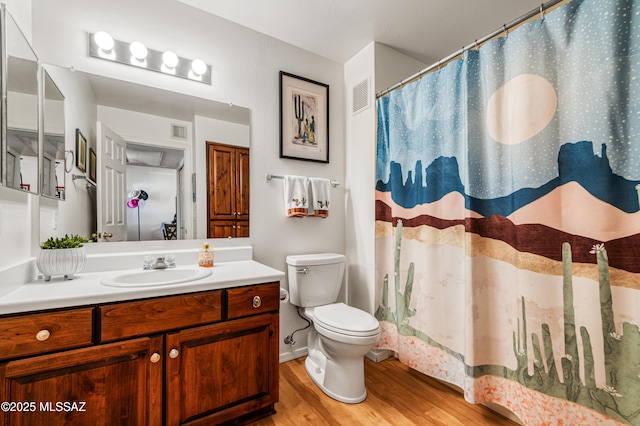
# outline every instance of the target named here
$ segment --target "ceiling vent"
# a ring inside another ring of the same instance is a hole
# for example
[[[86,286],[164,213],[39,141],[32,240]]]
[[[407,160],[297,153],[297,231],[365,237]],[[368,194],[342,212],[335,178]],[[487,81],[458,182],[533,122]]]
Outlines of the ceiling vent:
[[[173,139],[177,139],[186,140],[187,138],[187,130],[186,126],[182,126],[173,124],[171,126],[171,136]]]
[[[353,116],[360,112],[364,110],[369,108],[370,104],[369,85],[370,80],[371,79],[367,78],[353,87],[352,94],[352,110]]]

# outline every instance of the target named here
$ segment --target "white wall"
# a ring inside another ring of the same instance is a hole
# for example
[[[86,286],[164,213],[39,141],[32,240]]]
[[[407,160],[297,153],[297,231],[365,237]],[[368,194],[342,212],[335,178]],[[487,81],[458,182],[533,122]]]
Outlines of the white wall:
[[[383,44],[372,42],[345,64],[346,117],[345,122],[348,143],[346,147],[347,201],[345,217],[346,225],[346,249],[348,260],[349,303],[369,312],[373,312],[375,308],[375,167],[376,141],[376,93],[423,69],[426,65],[406,56]],[[369,107],[353,114],[351,94],[354,86],[365,80],[369,79]]]
[[[127,208],[127,241],[164,240],[161,226],[163,222],[171,222],[176,212],[176,184],[177,174],[176,170],[151,167],[128,165],[126,169],[126,190],[137,189],[144,190],[148,195],[148,199],[144,201],[135,209]],[[139,220],[140,227],[138,230],[138,208],[140,213]]]
[[[345,253],[344,197],[345,163],[343,65],[295,47],[171,0],[115,0],[107,2],[89,2],[82,0],[33,0],[34,47],[43,62],[68,67],[72,66],[79,70],[171,90],[246,107],[251,110],[251,242],[256,260],[281,270],[286,271],[285,257],[289,254],[329,251]],[[330,164],[323,164],[279,158],[279,74],[281,70],[330,85]],[[213,66],[213,82],[210,86],[93,58],[87,56],[87,32],[107,30],[117,39],[127,41],[140,40],[155,50],[170,49],[187,58],[200,57]],[[332,210],[329,219],[287,219],[283,212],[282,181],[265,182],[266,173],[279,174],[295,174],[330,178],[340,181],[341,185],[332,192]],[[294,307],[286,306],[281,310],[281,336],[306,323],[298,319]],[[301,347],[305,339],[302,333],[295,336]]]
[[[32,21],[31,17],[32,5],[32,0],[3,0],[2,3],[4,3],[12,16],[27,39],[27,40],[32,41]]]

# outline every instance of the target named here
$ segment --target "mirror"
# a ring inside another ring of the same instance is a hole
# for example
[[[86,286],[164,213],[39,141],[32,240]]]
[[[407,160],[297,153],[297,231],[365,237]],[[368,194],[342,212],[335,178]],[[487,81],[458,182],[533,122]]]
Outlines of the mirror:
[[[43,65],[48,74],[64,97],[66,150],[75,150],[76,130],[86,138],[87,154],[86,171],[73,167],[73,172],[67,177],[64,191],[65,203],[41,203],[40,219],[41,241],[52,235],[77,234],[89,236],[100,233],[97,241],[140,241],[171,239],[207,238],[207,198],[206,141],[212,141],[249,148],[250,128],[250,113],[248,109],[206,99],[50,65]],[[126,145],[126,163],[123,187],[110,197],[106,194],[110,177],[103,174],[107,163],[105,142],[111,143],[117,139],[122,139]],[[106,222],[126,222],[125,237],[118,238],[99,221],[100,209],[110,199],[114,200],[115,209]],[[97,170],[92,171],[91,153],[95,154],[94,164]],[[194,192],[191,179],[194,174],[196,183]]]
[[[46,70],[43,70],[43,88],[44,92],[43,113],[43,155],[42,160],[43,164],[42,195],[47,197],[65,200],[65,195],[64,191],[65,185],[65,169],[67,169],[65,147],[65,130],[64,97],[62,93]]]
[[[5,59],[4,78],[6,82],[6,95],[3,106],[6,112],[6,121],[3,125],[4,141],[3,151],[4,157],[4,177],[3,181],[5,186],[33,193],[38,193],[39,157],[38,68],[37,58],[27,40],[12,17],[3,5],[2,9],[3,33],[6,49]]]

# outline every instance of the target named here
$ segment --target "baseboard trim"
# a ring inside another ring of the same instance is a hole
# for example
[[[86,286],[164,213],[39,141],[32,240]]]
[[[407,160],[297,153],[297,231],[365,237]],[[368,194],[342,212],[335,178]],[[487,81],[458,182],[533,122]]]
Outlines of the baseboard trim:
[[[373,349],[367,353],[366,357],[375,362],[378,363],[393,356],[393,354],[391,351],[387,350],[375,349]]]
[[[306,356],[308,352],[307,351],[307,346],[300,348],[288,352],[282,353],[280,353],[279,359],[279,363],[282,363]]]

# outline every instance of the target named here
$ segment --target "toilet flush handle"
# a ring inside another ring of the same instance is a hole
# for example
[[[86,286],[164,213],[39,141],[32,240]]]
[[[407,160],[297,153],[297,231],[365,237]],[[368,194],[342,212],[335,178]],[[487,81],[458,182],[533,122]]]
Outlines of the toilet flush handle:
[[[300,269],[296,269],[296,273],[307,274],[309,273],[309,269],[306,267],[304,267]]]

